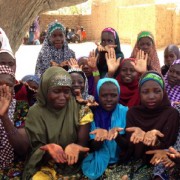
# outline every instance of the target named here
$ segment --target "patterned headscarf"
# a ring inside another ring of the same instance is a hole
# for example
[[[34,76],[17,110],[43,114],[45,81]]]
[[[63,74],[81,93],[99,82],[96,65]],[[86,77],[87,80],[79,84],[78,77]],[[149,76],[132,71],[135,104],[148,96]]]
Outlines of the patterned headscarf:
[[[23,77],[22,80],[23,82],[32,81],[33,81],[39,85],[40,81],[40,78],[38,76],[34,75],[27,75]]]
[[[13,162],[14,158],[14,154],[13,149],[8,139],[8,137],[2,122],[0,118],[0,169],[2,169],[8,166]],[[3,65],[0,65],[0,74],[8,74],[12,76],[12,78],[15,78],[14,71],[13,73],[12,69],[7,66]],[[13,118],[16,104],[16,100],[14,99],[12,99],[12,100],[9,107],[8,114],[9,118],[12,122],[13,124]]]
[[[52,43],[51,44],[50,38],[51,34],[57,29],[61,30],[64,34],[65,33],[64,30],[63,24],[62,26],[59,22],[54,22],[50,24],[48,29],[47,34],[43,43],[42,48],[39,54],[36,65],[35,74],[38,75],[39,78],[45,71],[47,69],[50,67],[50,61],[52,61],[52,60],[59,64],[62,62],[71,58],[75,58],[75,52],[70,49],[69,48],[67,43],[65,39],[64,42],[62,49],[56,49]]]
[[[138,48],[138,43],[141,38],[147,37],[151,39],[153,43],[151,51],[148,55],[148,61],[147,63],[150,69],[147,70],[154,70],[160,73],[161,73],[160,65],[159,60],[157,53],[155,44],[154,39],[154,38],[151,32],[147,31],[143,31],[139,33],[137,37],[137,40],[131,55],[132,58],[136,58],[137,53],[139,49]]]
[[[174,106],[175,106],[174,102],[180,102],[180,85],[176,85],[173,87],[170,86],[168,82],[168,77],[167,79],[168,75],[169,71],[168,71],[165,76],[164,78],[165,80],[165,84],[167,93],[169,98],[171,102],[171,105]],[[175,60],[172,65],[179,64],[180,64],[180,59],[176,60]]]
[[[82,94],[83,99],[85,100],[89,99],[93,100],[95,98],[93,96],[88,94],[88,81],[86,76],[84,72],[80,69],[74,68],[72,68],[68,70],[69,74],[73,73],[77,73],[81,75],[83,78],[85,83],[84,88],[85,86],[84,91]]]

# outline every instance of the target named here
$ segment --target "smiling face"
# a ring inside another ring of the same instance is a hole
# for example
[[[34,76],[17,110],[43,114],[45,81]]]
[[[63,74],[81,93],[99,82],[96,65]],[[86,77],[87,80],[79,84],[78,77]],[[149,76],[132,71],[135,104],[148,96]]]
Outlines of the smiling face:
[[[7,74],[0,74],[0,86],[5,84],[10,87],[11,93],[13,93],[13,89],[15,82],[15,80],[11,75]]]
[[[133,65],[132,65],[130,60],[125,60],[125,61],[122,65],[120,69],[120,73],[121,79],[123,82],[124,83],[128,84],[133,82],[137,76],[137,74],[136,70],[135,70]]]
[[[63,46],[65,40],[65,36],[63,32],[64,31],[62,31],[58,29],[55,30],[51,33],[50,40],[52,44],[53,44],[56,49],[61,49]]]
[[[180,85],[180,64],[176,64],[172,65],[169,69],[167,78],[168,80],[168,82],[172,88],[173,87],[176,85]]]
[[[145,37],[141,38],[138,42],[138,49],[140,49],[144,51],[145,53],[149,54],[153,46],[153,44],[152,40],[148,37]]]
[[[64,108],[67,104],[71,96],[71,91],[70,87],[64,86],[58,86],[56,87],[51,87],[48,91],[47,98],[47,102],[53,109],[60,110]]]
[[[112,111],[116,106],[119,100],[118,89],[113,83],[107,82],[109,83],[105,83],[101,86],[99,94],[99,102],[103,109],[105,109],[107,111]]]
[[[113,33],[109,32],[102,32],[101,39],[101,45],[105,47],[107,45],[115,45],[115,39]]]
[[[140,90],[140,97],[142,105],[143,105],[149,109],[154,109],[160,105],[162,101],[163,97],[163,90],[160,85],[157,82],[150,80],[146,82],[142,85],[142,86]]]
[[[14,58],[13,60],[13,57],[9,54],[7,52],[3,52],[1,53],[0,54],[0,65],[6,65],[11,68],[15,73],[16,70],[16,62]]]
[[[74,72],[70,74],[72,79],[72,91],[73,95],[77,95],[77,91],[75,91],[80,89],[82,95],[83,91],[84,93],[85,83],[84,78],[78,73]]]

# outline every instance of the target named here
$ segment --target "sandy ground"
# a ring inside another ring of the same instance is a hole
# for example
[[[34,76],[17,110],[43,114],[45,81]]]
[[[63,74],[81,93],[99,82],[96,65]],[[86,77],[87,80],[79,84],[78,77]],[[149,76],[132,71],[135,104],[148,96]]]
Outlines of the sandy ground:
[[[16,53],[17,68],[16,71],[16,79],[19,80],[26,75],[30,74],[34,74],[35,67],[37,58],[40,50],[41,49],[41,45],[21,45],[19,49]],[[86,43],[73,44],[69,44],[69,47],[73,50],[75,51],[76,57],[77,58],[81,57],[82,56],[88,56],[90,51],[96,48],[96,45],[93,43],[95,42],[84,42]],[[121,48],[125,56],[125,57],[129,57],[131,53],[132,49],[132,48],[130,45],[126,44],[121,44]],[[161,67],[163,64],[163,49],[159,49],[158,51],[158,55],[160,60]]]

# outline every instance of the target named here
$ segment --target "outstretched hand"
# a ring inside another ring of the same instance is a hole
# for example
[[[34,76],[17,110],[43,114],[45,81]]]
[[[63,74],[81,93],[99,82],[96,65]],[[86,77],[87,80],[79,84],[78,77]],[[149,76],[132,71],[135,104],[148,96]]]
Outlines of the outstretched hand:
[[[1,118],[6,115],[8,114],[8,109],[11,102],[12,97],[11,88],[8,86],[4,84],[5,85],[1,85],[0,88],[0,118]]]
[[[145,134],[145,132],[141,129],[137,127],[128,127],[130,128],[126,128],[127,133],[128,132],[131,132],[132,134],[130,140],[132,142],[135,144],[140,143],[138,142],[143,142]]]
[[[72,165],[76,163],[77,163],[77,162],[79,158],[79,153],[82,152],[88,152],[89,150],[89,148],[81,146],[77,144],[72,143],[72,144],[67,145],[65,149],[66,158],[67,158],[68,165]]]
[[[98,52],[100,52],[104,51],[108,52],[110,48],[115,48],[118,46],[116,45],[106,45],[105,47],[101,45],[97,42],[94,43],[98,46],[97,47]]]
[[[69,59],[68,64],[71,68],[80,69],[82,70],[82,67],[79,67],[78,63],[76,59],[70,58],[70,61]]]
[[[102,141],[107,140],[108,135],[108,131],[105,129],[100,128],[98,129],[93,130],[95,131],[90,132],[90,134],[94,134],[95,136],[94,140],[97,141]]]
[[[155,146],[155,145],[157,141],[158,137],[164,137],[164,135],[158,130],[155,129],[147,132],[146,131],[144,138],[143,143],[148,146]]]
[[[134,67],[136,71],[142,74],[147,71],[147,66],[148,54],[141,50],[140,49],[137,53],[137,55],[135,61],[131,61],[131,63]]]
[[[109,50],[105,55],[106,61],[108,68],[108,74],[109,76],[113,76],[119,67],[120,66],[120,62],[121,58],[116,59],[116,56],[114,48],[110,48]]]
[[[54,144],[46,144],[48,145],[41,146],[40,149],[49,153],[50,155],[56,163],[63,163],[67,162],[66,156],[65,153],[60,145]]]
[[[90,52],[89,55],[87,62],[90,67],[91,67],[92,71],[96,71],[97,69],[97,63],[98,55],[95,55],[95,50],[94,50]]]
[[[120,132],[124,129],[122,128],[114,127],[116,128],[113,128],[108,131],[107,140],[111,141],[112,140],[116,138],[119,132]]]

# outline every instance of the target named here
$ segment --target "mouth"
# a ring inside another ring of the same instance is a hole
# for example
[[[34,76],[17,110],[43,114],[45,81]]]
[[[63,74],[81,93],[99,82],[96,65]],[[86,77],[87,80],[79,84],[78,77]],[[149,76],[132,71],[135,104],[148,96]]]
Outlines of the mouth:
[[[156,102],[147,102],[147,105],[150,107],[154,107],[156,104]]]

